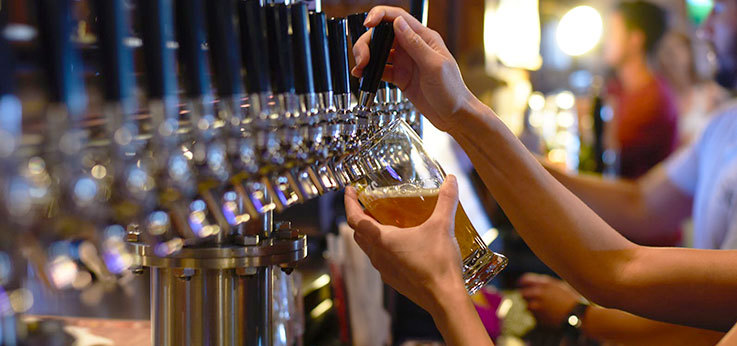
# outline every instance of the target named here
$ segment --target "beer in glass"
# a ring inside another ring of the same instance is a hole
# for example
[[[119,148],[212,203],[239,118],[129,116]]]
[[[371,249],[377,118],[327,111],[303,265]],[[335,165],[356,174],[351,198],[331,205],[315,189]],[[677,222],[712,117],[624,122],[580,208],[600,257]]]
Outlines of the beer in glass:
[[[433,212],[438,198],[439,189],[445,177],[441,167],[424,150],[421,140],[411,128],[402,120],[396,120],[372,140],[368,146],[361,151],[359,159],[363,172],[363,178],[354,184],[358,191],[358,199],[368,212],[380,223],[405,228],[418,226],[427,220]],[[507,263],[506,257],[489,250],[471,223],[459,202],[455,217],[455,238],[458,243],[463,261],[463,276],[467,292],[473,294],[504,268]]]

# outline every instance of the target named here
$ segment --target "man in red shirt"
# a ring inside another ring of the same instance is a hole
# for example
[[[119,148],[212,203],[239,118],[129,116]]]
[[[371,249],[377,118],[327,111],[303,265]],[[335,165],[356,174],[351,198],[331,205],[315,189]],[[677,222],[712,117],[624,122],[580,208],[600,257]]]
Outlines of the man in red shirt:
[[[652,4],[642,1],[627,1],[619,4],[610,18],[605,45],[605,60],[614,70],[616,78],[607,87],[614,111],[614,120],[608,129],[610,146],[619,151],[619,175],[628,178],[637,178],[671,154],[677,146],[678,132],[677,125],[678,117],[676,105],[668,86],[655,75],[648,62],[648,58],[655,50],[659,41],[666,30],[666,14],[664,10]]]

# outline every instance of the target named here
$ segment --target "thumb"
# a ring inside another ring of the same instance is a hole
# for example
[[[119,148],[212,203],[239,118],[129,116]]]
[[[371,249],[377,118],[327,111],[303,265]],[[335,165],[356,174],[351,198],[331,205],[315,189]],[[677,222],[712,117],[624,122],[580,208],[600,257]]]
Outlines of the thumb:
[[[448,175],[445,180],[440,189],[436,205],[432,215],[429,220],[433,220],[447,222],[454,225],[454,217],[459,203],[458,194],[458,186],[456,177],[452,175]]]
[[[400,16],[395,19],[393,24],[396,38],[399,44],[417,64],[423,67],[428,65],[430,58],[434,57],[438,53],[434,50],[423,40],[421,36],[412,29],[404,18]]]

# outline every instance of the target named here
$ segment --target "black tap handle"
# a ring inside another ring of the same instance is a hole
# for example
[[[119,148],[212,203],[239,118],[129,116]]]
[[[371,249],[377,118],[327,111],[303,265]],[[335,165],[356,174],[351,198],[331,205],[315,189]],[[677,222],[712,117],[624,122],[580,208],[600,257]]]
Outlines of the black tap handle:
[[[169,43],[174,41],[173,0],[140,0],[138,4],[142,29],[142,34],[147,86],[149,98],[156,99],[163,99],[177,94],[177,83],[175,65],[175,52]]]
[[[312,66],[315,77],[315,88],[316,92],[320,93],[333,91],[333,87],[331,77],[332,62],[330,58],[328,45],[326,15],[321,12],[314,12],[310,14],[310,39],[312,50],[313,66]]]
[[[204,24],[202,20],[203,8],[201,0],[179,0],[175,2],[176,16],[177,38],[179,45],[179,53],[187,94],[191,97],[196,97],[211,94],[205,48],[205,31]]]
[[[266,17],[269,53],[269,62],[273,91],[276,93],[287,93],[295,91],[294,84],[294,72],[291,39],[288,31],[289,27],[289,19],[287,6],[282,3],[265,6],[266,13]]]
[[[367,16],[366,12],[361,13],[357,13],[353,14],[347,16],[348,26],[352,44],[355,44],[358,39],[367,31],[366,27],[363,24]]]
[[[372,93],[376,93],[382,78],[383,72],[389,56],[394,39],[393,23],[389,22],[382,22],[374,28],[369,46],[370,58],[366,67],[364,68],[363,77],[361,81],[360,90]]]
[[[36,0],[36,8],[38,12],[39,34],[42,58],[44,62],[46,79],[49,90],[50,101],[66,104],[75,117],[77,112],[82,112],[84,108],[85,91],[81,75],[82,66],[78,54],[71,39],[72,29],[70,0]]]
[[[328,33],[330,57],[333,87],[336,94],[344,94],[350,92],[349,71],[347,48],[346,18],[331,18],[328,22]]]
[[[211,61],[215,83],[218,95],[222,97],[228,97],[242,94],[241,77],[241,65],[240,50],[236,36],[234,17],[235,3],[231,0],[217,0],[215,1],[208,1],[205,5],[205,10],[207,17],[208,38]]]
[[[314,93],[314,79],[312,67],[313,61],[310,44],[310,32],[308,12],[306,4],[302,2],[292,4],[288,6],[291,18],[291,36],[293,45],[294,69],[295,89],[298,94],[309,94]]]
[[[427,25],[426,21],[427,21],[428,4],[428,0],[411,0],[410,7],[410,14],[414,17],[424,25]]]
[[[102,77],[103,81],[105,98],[109,101],[130,100],[133,94],[134,82],[133,59],[131,49],[124,44],[125,38],[129,35],[130,27],[128,15],[129,11],[126,7],[125,0],[94,0],[93,5],[99,17],[98,26],[98,44],[101,50]]]
[[[239,18],[241,34],[241,56],[246,72],[246,87],[249,94],[261,93],[270,91],[271,85],[269,78],[268,69],[269,62],[264,13],[259,0],[247,0],[238,2],[239,10]]]
[[[12,49],[8,41],[6,40],[4,35],[0,35],[0,75],[4,76],[0,82],[0,97],[6,95],[12,94],[16,91],[14,63],[14,57]],[[0,118],[2,118],[2,114],[0,114]]]

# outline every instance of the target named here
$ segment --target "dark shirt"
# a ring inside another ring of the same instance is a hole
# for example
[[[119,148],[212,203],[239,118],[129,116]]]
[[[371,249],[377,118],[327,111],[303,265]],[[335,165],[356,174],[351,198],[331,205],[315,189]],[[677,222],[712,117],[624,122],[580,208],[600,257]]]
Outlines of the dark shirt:
[[[678,140],[678,118],[677,109],[671,91],[665,83],[658,78],[653,78],[646,85],[638,90],[626,91],[616,82],[609,85],[609,94],[614,96],[614,117],[615,125],[614,138],[619,146],[620,152],[620,165],[619,175],[626,178],[638,178],[667,157],[676,149]]]

